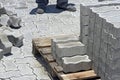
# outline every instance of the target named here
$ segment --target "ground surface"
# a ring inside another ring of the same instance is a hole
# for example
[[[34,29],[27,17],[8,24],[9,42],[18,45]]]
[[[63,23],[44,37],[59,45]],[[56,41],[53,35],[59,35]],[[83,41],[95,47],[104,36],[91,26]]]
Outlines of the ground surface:
[[[75,12],[71,12],[63,11],[55,9],[56,0],[50,0],[50,3],[48,7],[47,8],[47,13],[46,13],[42,15],[38,14],[34,14],[34,11],[37,6],[37,5],[35,2],[35,0],[0,0],[4,5],[8,9],[18,14],[22,19],[22,27],[19,29],[18,29],[24,36],[24,46],[23,46],[20,48],[13,47],[12,49],[12,53],[13,55],[8,56],[4,56],[4,57],[0,62],[0,80],[45,80],[50,80],[50,78],[47,73],[47,72],[44,68],[36,59],[33,55],[32,52],[32,44],[31,42],[33,38],[48,36],[63,34],[78,34],[79,36],[80,30],[80,23],[79,19],[80,15],[79,10],[79,6],[80,2],[85,1],[85,0],[69,0],[70,3],[72,3],[76,4],[77,11]],[[16,6],[19,6],[18,3],[19,2],[26,3],[27,8],[23,9],[20,9]],[[89,0],[86,0],[87,1]]]

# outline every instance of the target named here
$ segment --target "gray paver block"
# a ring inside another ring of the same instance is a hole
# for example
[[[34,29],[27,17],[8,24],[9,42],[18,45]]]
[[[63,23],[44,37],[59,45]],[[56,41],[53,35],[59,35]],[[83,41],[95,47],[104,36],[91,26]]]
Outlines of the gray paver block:
[[[91,69],[91,61],[87,55],[82,55],[84,56],[78,55],[77,56],[69,57],[63,57],[62,59],[63,65],[62,63],[63,70],[65,73],[70,72],[74,72],[82,70],[87,70]]]
[[[21,24],[21,18],[20,18],[16,15],[11,15],[10,17],[9,15],[8,25],[13,27],[16,28],[20,28],[21,27],[20,22]]]
[[[90,9],[89,8],[82,5],[80,5],[80,14],[86,16],[90,14]]]
[[[89,15],[85,16],[82,16],[81,14],[81,19],[82,17],[81,22],[83,26],[89,25]]]
[[[26,1],[22,2],[23,1],[18,1],[18,2],[15,7],[15,9],[27,9],[28,7]]]
[[[51,48],[54,59],[56,56],[56,45],[60,43],[63,43],[72,42],[70,41],[75,42],[79,41],[78,37],[74,36],[63,36],[59,37],[56,37],[51,40],[52,47]]]
[[[3,64],[5,65],[5,70],[7,71],[11,71],[18,70],[17,66],[14,62],[16,61],[14,60],[4,60]]]
[[[62,59],[61,61],[62,57],[69,57],[77,55],[82,55],[86,54],[85,49],[85,45],[80,42],[69,42],[67,43],[61,43],[56,45],[56,57],[55,55],[56,59],[55,57],[57,63],[60,65],[62,64]]]
[[[20,72],[18,71],[7,71],[9,72],[0,73],[0,78],[6,79],[9,78],[13,77],[17,77],[21,76]]]
[[[8,24],[9,16],[5,14],[3,14],[2,16],[1,14],[0,20],[0,24],[4,26],[7,26]]]
[[[36,76],[34,75],[26,75],[24,76],[17,77],[13,77],[9,80],[36,80]]]
[[[23,38],[24,40],[23,34],[22,34],[18,31],[14,31],[11,29],[5,26],[4,26],[0,28],[1,29],[3,33],[5,33],[9,40],[13,45],[13,46],[17,47],[21,47],[23,44]]]
[[[67,57],[77,55],[84,55],[86,53],[85,50],[85,45],[78,41],[79,42],[73,42],[63,43],[57,44],[56,51],[56,55],[61,58],[63,57]]]
[[[4,34],[0,34],[0,45],[1,43],[0,48],[3,49],[3,54],[10,53],[11,53],[12,43],[10,42],[9,41],[6,35]]]
[[[33,71],[31,67],[30,68],[29,64],[17,64],[18,68],[19,72],[20,70],[21,75],[32,75],[33,74],[32,70]]]
[[[0,16],[3,14],[7,13],[6,12],[5,8],[1,7],[3,8],[0,8]]]

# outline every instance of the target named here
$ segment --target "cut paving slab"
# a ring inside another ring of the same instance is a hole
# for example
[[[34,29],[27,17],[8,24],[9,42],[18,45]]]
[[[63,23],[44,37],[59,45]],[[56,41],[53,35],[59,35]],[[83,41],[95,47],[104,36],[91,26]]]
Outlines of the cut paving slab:
[[[56,58],[56,45],[60,43],[63,43],[72,42],[70,41],[75,42],[79,41],[78,37],[76,36],[62,36],[60,37],[56,37],[51,40],[51,45],[52,43],[51,47],[52,46],[51,48],[53,57]]]
[[[65,73],[70,72],[74,72],[83,70],[87,70],[91,69],[91,61],[87,55],[82,55],[84,56],[78,55],[76,56],[70,57],[66,57],[62,58],[62,62],[64,62],[62,64],[63,70]]]
[[[57,44],[56,51],[56,55],[61,58],[64,57],[68,57],[78,55],[84,55],[85,53],[85,48],[84,50],[85,46],[85,45],[78,41],[79,42],[73,42],[63,43]]]
[[[85,45],[78,41],[77,42],[73,42],[61,43],[56,45],[56,58],[55,58],[57,63],[60,65],[62,64],[62,60],[60,60],[64,57],[70,57],[78,55],[85,55],[86,54],[85,51]]]

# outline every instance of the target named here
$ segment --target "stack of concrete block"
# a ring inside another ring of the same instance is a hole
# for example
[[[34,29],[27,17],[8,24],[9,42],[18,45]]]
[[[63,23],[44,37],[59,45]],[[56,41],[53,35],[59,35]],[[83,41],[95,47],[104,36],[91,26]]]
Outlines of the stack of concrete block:
[[[89,56],[93,63],[92,66],[94,67],[92,67],[95,71],[101,78],[103,80],[120,80],[120,76],[119,78],[120,72],[120,67],[119,69],[120,63],[119,65],[120,57],[120,37],[119,32],[120,34],[119,24],[120,26],[119,19],[120,21],[119,15],[120,11],[119,13],[120,8],[119,10],[120,5],[114,6],[116,5],[96,6],[98,7],[94,6],[90,7],[91,6],[90,4],[88,5],[83,4],[79,7],[81,8],[81,23],[85,16],[83,15],[82,14],[86,14],[86,13],[83,12],[87,12],[87,15],[88,17],[89,15],[89,19],[87,20],[88,24],[88,30],[86,31],[88,34],[87,38],[86,36],[83,37],[85,31],[83,27],[86,27],[82,25],[81,27],[82,32],[81,32],[80,36],[83,36],[80,38],[81,42],[83,42],[83,38],[86,38],[87,40],[86,44],[87,48],[87,52],[86,52]]]
[[[85,49],[85,45],[80,42],[78,37],[72,36],[74,37],[69,36],[69,37],[53,38],[52,41],[52,52],[53,56],[56,60],[56,61],[59,65],[63,67],[63,71],[66,73],[70,72],[74,72],[82,70],[87,70],[91,69],[91,61],[86,54]],[[85,67],[81,65],[86,65],[86,67]],[[72,68],[76,67],[78,68],[74,69]]]
[[[79,41],[78,37],[74,36],[63,36],[65,37],[62,36],[60,37],[56,37],[51,40],[52,47],[51,45],[52,54],[54,58],[55,60],[56,58],[56,44],[63,43],[71,42],[75,42]]]

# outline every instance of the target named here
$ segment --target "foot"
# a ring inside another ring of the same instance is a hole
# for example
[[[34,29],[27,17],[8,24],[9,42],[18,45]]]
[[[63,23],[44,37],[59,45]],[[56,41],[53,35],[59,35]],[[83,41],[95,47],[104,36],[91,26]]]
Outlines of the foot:
[[[36,13],[41,14],[45,13],[44,12],[44,9],[40,8],[38,8],[36,12]]]
[[[77,11],[76,10],[76,8],[75,7],[71,5],[67,5],[66,7],[61,7],[57,5],[56,8],[66,10],[73,12]]]

